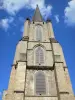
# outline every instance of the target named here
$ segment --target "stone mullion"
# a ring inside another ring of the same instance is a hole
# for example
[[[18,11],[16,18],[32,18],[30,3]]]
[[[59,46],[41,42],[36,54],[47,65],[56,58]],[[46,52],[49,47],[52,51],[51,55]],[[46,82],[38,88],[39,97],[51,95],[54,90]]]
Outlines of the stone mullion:
[[[26,86],[26,82],[27,74],[27,56],[28,46],[28,42],[30,41],[27,41],[27,45],[26,56],[26,66],[25,75],[25,79],[24,90],[24,100],[25,100],[25,93],[26,89],[25,91]]]

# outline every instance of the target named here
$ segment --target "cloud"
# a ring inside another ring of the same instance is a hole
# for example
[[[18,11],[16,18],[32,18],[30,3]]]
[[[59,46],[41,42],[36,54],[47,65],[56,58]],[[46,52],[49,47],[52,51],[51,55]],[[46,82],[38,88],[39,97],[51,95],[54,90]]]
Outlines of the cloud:
[[[54,16],[57,23],[59,23],[60,22],[59,17],[59,15],[56,15]]]
[[[5,28],[3,29],[7,30],[9,26],[8,21],[8,19],[2,19],[0,22],[0,27]]]
[[[45,4],[45,0],[3,0],[3,8],[10,14],[11,14],[15,15],[17,11],[18,13],[18,11],[23,8],[30,9],[35,9],[37,4],[38,4],[39,7],[42,14],[42,15],[47,17],[51,14],[52,6],[50,5],[46,6]]]
[[[0,0],[0,9],[4,8],[3,7],[3,2],[4,1]]]
[[[65,21],[63,22],[67,23],[67,25],[71,26],[75,25],[75,0],[72,0],[68,2],[68,6],[66,7],[64,11],[65,15]]]
[[[19,21],[24,22],[25,19],[23,19],[25,18],[20,16],[19,19]]]
[[[46,19],[51,15],[52,7],[53,6],[48,5],[50,6],[45,7],[45,6],[42,8],[40,8],[41,13],[45,18]]]
[[[9,24],[13,22],[14,18],[12,17],[8,18],[2,19],[0,21],[0,27],[2,27],[6,32],[9,27]]]

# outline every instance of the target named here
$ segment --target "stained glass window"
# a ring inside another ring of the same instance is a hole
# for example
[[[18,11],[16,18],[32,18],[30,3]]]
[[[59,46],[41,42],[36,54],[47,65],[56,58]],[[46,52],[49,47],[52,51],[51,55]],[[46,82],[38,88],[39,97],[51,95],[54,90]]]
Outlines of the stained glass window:
[[[40,95],[45,94],[46,94],[46,87],[45,76],[43,72],[42,71],[38,71],[36,74],[36,94]]]
[[[44,62],[44,53],[43,48],[39,46],[38,48],[37,46],[36,53],[36,63],[39,64],[43,64]]]

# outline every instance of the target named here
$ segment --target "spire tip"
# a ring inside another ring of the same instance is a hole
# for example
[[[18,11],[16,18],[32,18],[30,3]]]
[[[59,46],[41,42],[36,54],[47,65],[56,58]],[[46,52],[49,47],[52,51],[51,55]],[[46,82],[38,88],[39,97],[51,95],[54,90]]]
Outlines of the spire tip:
[[[38,7],[38,4],[35,6]]]

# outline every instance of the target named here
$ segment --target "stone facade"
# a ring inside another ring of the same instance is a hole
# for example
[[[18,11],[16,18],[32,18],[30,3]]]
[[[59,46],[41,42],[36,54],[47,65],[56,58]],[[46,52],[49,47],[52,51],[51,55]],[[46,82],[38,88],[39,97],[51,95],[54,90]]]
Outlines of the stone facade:
[[[64,57],[62,49],[60,45],[56,40],[54,36],[52,25],[51,21],[48,20],[47,22],[40,21],[35,21],[35,20],[31,22],[30,21],[28,18],[25,22],[24,29],[23,37],[18,43],[16,47],[16,50],[15,55],[11,72],[9,84],[8,86],[8,90],[4,91],[3,96],[3,100],[74,100],[74,97],[71,84],[69,75],[68,70]],[[44,94],[40,94],[40,95],[36,93],[36,89],[35,88],[36,84],[35,82],[36,78],[36,74],[39,70],[44,73],[45,77],[46,85],[46,93]],[[39,47],[43,48],[44,58],[44,63],[38,65],[36,62],[35,52],[37,47]],[[36,38],[36,26],[39,25],[41,26],[43,30],[42,31],[42,40],[37,41]],[[38,9],[37,7],[36,14]],[[35,16],[34,17],[36,20]],[[40,20],[42,20],[41,18]]]

